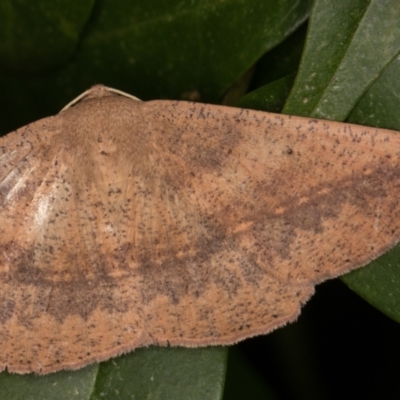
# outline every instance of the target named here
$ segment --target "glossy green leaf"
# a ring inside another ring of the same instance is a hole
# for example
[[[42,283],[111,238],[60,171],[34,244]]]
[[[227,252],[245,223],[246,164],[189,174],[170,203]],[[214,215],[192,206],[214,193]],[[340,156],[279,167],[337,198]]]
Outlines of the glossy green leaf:
[[[342,277],[342,280],[357,293],[385,314],[399,323],[400,321],[400,246],[396,246],[394,249],[372,262],[366,267],[352,272]]]
[[[284,113],[308,116],[319,118],[343,121],[349,114],[360,98],[379,76],[390,62],[396,57],[400,50],[400,3],[396,0],[357,0],[353,1],[341,0],[336,1],[324,0],[317,0],[314,5],[312,16],[310,20],[308,37],[299,73],[292,91],[284,108]]]
[[[226,371],[227,348],[219,347],[214,347],[195,349],[155,347],[151,348],[139,349],[129,355],[123,356],[105,363],[102,363],[92,395],[91,400],[121,400],[134,398],[151,400],[162,399],[187,400],[185,399],[201,400],[206,399],[217,400],[222,398]]]
[[[98,365],[92,365],[77,371],[63,371],[56,373],[43,376],[37,376],[32,374],[26,375],[10,374],[6,372],[0,373],[0,399],[9,400],[85,400],[91,399],[91,394],[97,378],[98,369]]]
[[[353,290],[384,313],[400,323],[400,246],[397,246],[386,254],[374,261],[366,268],[354,271],[342,278]],[[349,121],[361,124],[393,129],[400,131],[400,117],[399,113],[400,101],[398,94],[400,90],[400,85],[398,77],[400,73],[399,57],[396,57],[364,95],[349,116]]]
[[[399,110],[400,100],[399,96],[400,90],[400,55],[398,55],[388,66],[379,77],[366,92],[351,112],[347,121],[363,125],[374,126],[390,129],[400,130],[400,114]]]

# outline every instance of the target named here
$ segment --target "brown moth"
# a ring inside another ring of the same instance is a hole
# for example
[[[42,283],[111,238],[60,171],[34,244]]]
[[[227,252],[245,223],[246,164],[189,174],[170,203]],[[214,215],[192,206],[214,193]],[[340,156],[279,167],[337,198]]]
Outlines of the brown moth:
[[[400,239],[400,227],[391,221],[400,219],[400,203],[396,194],[400,192],[400,135],[395,131],[220,106],[176,101],[154,101],[144,102],[102,86],[95,86],[56,116],[43,119],[21,128],[0,139],[0,369],[20,373],[34,372],[43,374],[64,369],[76,369],[146,345],[201,346],[233,343],[251,336],[267,333],[295,319],[318,283],[364,265],[394,246]]]

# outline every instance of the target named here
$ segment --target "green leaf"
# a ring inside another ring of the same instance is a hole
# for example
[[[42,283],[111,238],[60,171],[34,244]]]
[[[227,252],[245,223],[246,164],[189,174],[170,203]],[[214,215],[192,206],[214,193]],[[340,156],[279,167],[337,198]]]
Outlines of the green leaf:
[[[243,97],[236,105],[240,107],[279,113],[282,109],[291,90],[293,85],[304,44],[306,30],[305,24],[276,47],[264,55],[256,64],[252,85],[255,89]]]
[[[0,4],[0,67],[12,72],[31,74],[45,71],[65,63],[72,55],[76,47],[79,37],[92,10],[94,0],[43,0],[36,2],[25,0],[14,1],[8,0],[2,0]]]
[[[134,353],[101,364],[96,386],[93,391],[91,400],[120,400],[133,398],[154,400],[159,399],[194,400],[213,399],[217,400],[222,398],[226,371],[227,354],[227,348],[221,347],[212,347],[196,349],[154,347],[154,348],[137,349]]]
[[[372,262],[366,267],[352,272],[346,275],[341,278],[349,287],[378,309],[391,318],[400,323],[400,246],[396,246],[393,250]]]
[[[157,0],[138,1],[124,0],[103,0],[97,2],[92,15],[73,57],[69,63],[46,75],[24,78],[0,72],[0,86],[7,97],[2,105],[5,117],[1,121],[0,134],[39,118],[56,113],[68,102],[93,84],[100,83],[131,93],[144,100],[156,98],[185,99],[196,98],[206,102],[218,102],[226,90],[268,50],[279,43],[298,27],[308,16],[311,1],[286,0],[282,1],[236,0],[219,1],[211,0],[193,0],[189,2]],[[30,24],[20,28],[28,37],[31,33]],[[16,117],[15,110],[19,110],[17,123],[10,120]],[[31,60],[31,64],[43,62],[38,55],[38,60]]]
[[[68,400],[72,399],[81,400],[121,400],[134,398],[151,400],[162,399],[186,400],[221,399],[223,394],[228,350],[223,347],[213,347],[197,349],[173,348],[151,347],[137,350],[104,363],[92,365],[76,371],[63,371],[43,376],[10,374],[6,372],[0,373],[0,397],[9,400],[54,400]]]
[[[400,90],[400,82],[399,78],[400,74],[399,54],[386,68],[380,76],[364,94],[360,100],[352,110],[347,121],[363,125],[380,127],[389,129],[400,130],[399,96]]]
[[[95,364],[77,371],[63,371],[56,373],[43,376],[37,376],[32,374],[24,375],[10,374],[6,372],[0,373],[0,398],[7,400],[68,400],[85,400],[90,399],[91,393],[96,380],[99,367]]]
[[[84,72],[88,71],[102,82],[134,92],[142,99],[159,98],[172,98],[187,99],[195,92],[202,101],[217,101],[233,82],[237,79],[259,58],[268,50],[279,43],[308,17],[309,2],[297,2],[293,0],[276,1],[240,0],[221,1],[207,0],[186,2],[154,0],[140,3],[132,7],[131,0],[104,0],[99,6],[82,44],[81,50],[77,56],[76,67],[80,75]],[[82,82],[85,88],[91,82],[87,79]],[[111,54],[114,62],[109,64]]]
[[[341,121],[345,119],[362,96],[400,51],[400,37],[399,33],[400,5],[397,0],[357,0],[350,2],[346,0],[331,1],[327,0],[317,0],[314,5],[312,16],[310,22],[307,42],[298,76],[296,82],[285,106],[284,113]]]
[[[288,95],[293,85],[295,74],[291,74],[287,76],[272,82],[257,89],[243,97],[237,105],[237,106],[250,109],[261,110],[278,113],[282,110]]]
[[[399,266],[400,254],[400,246],[398,245],[386,254],[369,264],[368,268],[361,268],[341,278],[345,283],[366,300],[388,316],[400,323],[400,270]],[[400,64],[397,56],[387,67],[360,100],[349,116],[349,121],[361,124],[393,129],[400,131],[400,118],[399,114],[400,100],[398,96],[400,85],[398,77],[400,73]]]
[[[270,51],[264,54],[255,66],[255,70],[252,85],[248,90],[252,90],[259,87],[293,74],[297,74],[297,72],[304,48],[304,44],[306,39],[307,29],[307,24],[305,23],[298,29]]]

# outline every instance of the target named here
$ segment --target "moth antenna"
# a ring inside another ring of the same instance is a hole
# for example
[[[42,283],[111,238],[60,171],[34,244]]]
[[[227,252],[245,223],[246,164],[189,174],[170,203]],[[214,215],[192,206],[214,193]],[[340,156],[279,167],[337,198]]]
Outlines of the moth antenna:
[[[108,87],[101,85],[94,85],[89,89],[84,92],[78,96],[66,105],[61,111],[61,112],[71,107],[77,103],[85,97],[97,91],[98,93],[99,91],[106,92],[110,92],[118,94],[128,98],[130,98],[136,101],[141,101],[140,99],[134,96],[120,90],[109,87]]]

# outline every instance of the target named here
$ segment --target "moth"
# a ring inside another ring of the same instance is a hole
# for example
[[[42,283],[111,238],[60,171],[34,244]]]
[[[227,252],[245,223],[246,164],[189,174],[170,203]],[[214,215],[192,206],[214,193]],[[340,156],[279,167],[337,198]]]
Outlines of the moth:
[[[64,369],[76,369],[146,345],[167,345],[192,347],[234,343],[255,335],[265,334],[297,318],[302,305],[312,296],[316,284],[362,266],[394,246],[400,239],[400,227],[391,222],[400,220],[400,135],[394,131],[334,122],[182,101],[141,101],[116,90],[98,85],[87,91],[57,115],[37,121],[0,138],[0,369],[18,373],[48,373]]]

